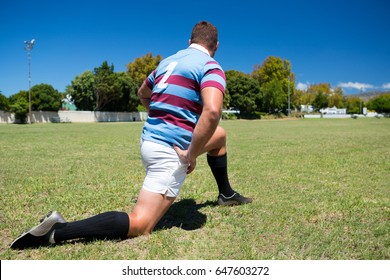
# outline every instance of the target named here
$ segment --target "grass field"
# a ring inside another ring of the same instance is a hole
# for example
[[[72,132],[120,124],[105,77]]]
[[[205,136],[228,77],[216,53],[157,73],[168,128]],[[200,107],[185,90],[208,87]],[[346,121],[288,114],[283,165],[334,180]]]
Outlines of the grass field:
[[[57,210],[69,221],[112,210],[130,211],[134,205],[144,176],[139,150],[139,137],[143,123],[47,124],[21,125],[0,125],[0,181],[1,199],[0,230],[0,259],[9,259],[246,259],[390,259],[390,119],[343,119],[252,121],[225,121],[220,124],[228,131],[228,151],[230,178],[232,185],[243,194],[254,197],[253,204],[236,207],[220,207],[215,205],[217,190],[204,156],[199,158],[196,171],[189,176],[178,199],[150,236],[118,241],[71,242],[59,246],[17,251],[8,249],[9,244],[24,228],[36,225],[41,216],[52,210]]]

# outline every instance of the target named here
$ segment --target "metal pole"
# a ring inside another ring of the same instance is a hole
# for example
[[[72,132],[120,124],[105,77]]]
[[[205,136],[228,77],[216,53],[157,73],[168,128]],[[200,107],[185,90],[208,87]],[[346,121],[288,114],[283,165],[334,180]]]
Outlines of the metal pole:
[[[30,124],[32,123],[32,119],[31,100],[31,61],[31,54],[30,56],[31,49],[32,49],[35,42],[35,39],[30,40],[32,41],[25,41],[24,43],[26,44],[25,49],[28,53],[28,73],[29,91],[29,119],[28,123]]]
[[[31,64],[30,59],[31,61],[31,56],[30,54],[31,48],[29,48],[27,49],[28,53],[28,70],[29,86],[29,122],[27,123],[31,124],[32,122],[32,118],[31,101],[31,74],[30,67],[31,69]]]

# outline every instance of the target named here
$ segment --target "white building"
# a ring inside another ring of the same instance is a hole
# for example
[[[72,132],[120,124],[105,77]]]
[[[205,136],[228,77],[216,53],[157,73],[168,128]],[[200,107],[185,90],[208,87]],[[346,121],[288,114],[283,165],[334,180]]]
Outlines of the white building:
[[[335,105],[334,107],[330,108],[329,107],[324,109],[320,109],[320,112],[323,114],[330,114],[345,115],[346,113],[346,108],[342,108],[338,109]]]
[[[303,112],[311,113],[315,110],[314,109],[312,105],[300,105],[301,107],[300,111]]]

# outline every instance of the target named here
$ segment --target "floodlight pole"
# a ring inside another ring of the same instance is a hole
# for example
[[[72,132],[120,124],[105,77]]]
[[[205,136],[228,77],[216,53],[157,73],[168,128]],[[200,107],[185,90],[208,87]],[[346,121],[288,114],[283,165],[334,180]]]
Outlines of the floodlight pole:
[[[29,122],[31,125],[32,121],[32,117],[31,102],[31,64],[31,57],[30,53],[32,49],[35,42],[35,39],[30,40],[32,41],[25,41],[24,43],[26,44],[25,49],[28,53],[28,73],[29,91]]]

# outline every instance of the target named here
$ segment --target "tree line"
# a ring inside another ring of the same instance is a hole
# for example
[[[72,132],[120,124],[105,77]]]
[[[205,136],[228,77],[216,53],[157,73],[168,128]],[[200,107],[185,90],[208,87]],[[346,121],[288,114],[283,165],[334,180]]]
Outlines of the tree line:
[[[348,113],[360,113],[362,105],[381,113],[390,113],[390,93],[382,94],[366,103],[358,97],[344,96],[341,88],[333,89],[329,83],[320,83],[311,85],[305,90],[296,89],[295,82],[295,76],[291,69],[291,61],[270,55],[259,65],[255,65],[252,73],[248,74],[234,70],[225,71],[227,84],[224,102],[224,108],[234,108],[240,111],[240,118],[259,118],[264,114],[286,115],[289,107],[294,111],[299,110],[301,105],[311,105],[317,110],[328,107],[347,108]],[[59,111],[62,107],[62,101],[66,96],[70,96],[78,110],[95,111],[110,111],[129,112],[145,110],[138,99],[137,90],[149,73],[154,70],[162,59],[160,55],[154,56],[150,52],[144,56],[137,58],[132,62],[128,63],[126,72],[115,72],[114,65],[105,61],[92,71],[88,70],[75,77],[67,87],[65,92],[61,93],[48,84],[39,84],[31,87],[31,106],[33,111]],[[0,93],[0,110],[11,111],[21,120],[25,120],[28,112],[29,91],[21,91],[7,98]]]

